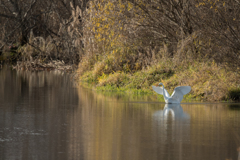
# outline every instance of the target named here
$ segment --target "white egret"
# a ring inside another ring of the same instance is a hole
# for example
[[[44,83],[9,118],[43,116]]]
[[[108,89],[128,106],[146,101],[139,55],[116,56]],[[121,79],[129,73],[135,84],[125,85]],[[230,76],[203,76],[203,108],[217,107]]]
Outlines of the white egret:
[[[159,83],[159,86],[162,85],[162,87],[154,86],[152,86],[153,90],[159,94],[163,95],[164,97],[165,102],[168,103],[180,103],[182,100],[184,95],[190,92],[191,91],[191,87],[189,86],[179,86],[175,88],[171,96],[169,94],[162,83]]]

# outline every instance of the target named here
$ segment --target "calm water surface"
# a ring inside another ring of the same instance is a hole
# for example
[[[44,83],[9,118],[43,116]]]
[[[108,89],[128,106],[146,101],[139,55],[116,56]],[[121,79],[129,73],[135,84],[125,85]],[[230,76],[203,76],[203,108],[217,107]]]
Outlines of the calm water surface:
[[[134,160],[178,160],[224,160],[228,159],[235,160],[240,160],[240,114],[240,104],[205,104],[199,103],[175,105],[166,105],[150,97],[136,97],[97,93],[92,90],[74,87],[69,75],[57,72],[16,72],[5,68],[0,71],[0,160],[26,160],[30,159],[41,160],[55,159],[60,160]]]

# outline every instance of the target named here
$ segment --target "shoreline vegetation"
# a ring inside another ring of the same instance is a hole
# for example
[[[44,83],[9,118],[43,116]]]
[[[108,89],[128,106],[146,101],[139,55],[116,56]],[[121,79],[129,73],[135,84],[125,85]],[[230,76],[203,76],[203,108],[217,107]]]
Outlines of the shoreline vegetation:
[[[240,5],[239,1],[207,0],[186,1],[158,0],[154,1],[144,0],[122,0],[118,1],[98,0],[90,0],[58,1],[34,0],[28,3],[13,1],[1,0],[0,13],[0,26],[2,30],[0,34],[0,63],[4,61],[14,64],[14,69],[43,70],[49,70],[58,68],[62,70],[71,70],[78,68],[76,72],[78,83],[90,85],[98,90],[138,94],[155,94],[150,87],[162,82],[171,93],[176,86],[190,85],[193,90],[184,98],[188,100],[213,101],[240,101]]]
[[[27,61],[23,62],[19,61],[16,63],[18,64],[12,65],[12,69],[20,70],[35,71],[47,71],[56,70],[70,72],[75,71],[77,69],[77,65],[71,64],[65,64],[64,61],[56,60],[51,60],[51,61],[47,63],[43,63],[40,61],[35,60],[36,61]]]
[[[152,89],[151,85],[156,85],[160,82],[164,83],[165,87],[168,89],[170,94],[172,93],[175,87],[180,86],[188,85],[192,87],[192,89],[190,93],[184,96],[184,101],[228,101],[235,102],[239,101],[240,93],[239,84],[240,78],[239,71],[233,71],[229,70],[225,67],[219,66],[215,63],[211,62],[201,62],[197,61],[180,65],[176,64],[170,60],[163,60],[163,61],[149,67],[133,73],[127,73],[119,71],[112,73],[108,74],[101,74],[101,76],[96,75],[97,68],[88,71],[83,74],[79,79],[79,83],[84,86],[90,88],[101,91],[125,93],[129,94],[144,95],[158,95]],[[162,101],[164,101],[162,96],[159,96]]]

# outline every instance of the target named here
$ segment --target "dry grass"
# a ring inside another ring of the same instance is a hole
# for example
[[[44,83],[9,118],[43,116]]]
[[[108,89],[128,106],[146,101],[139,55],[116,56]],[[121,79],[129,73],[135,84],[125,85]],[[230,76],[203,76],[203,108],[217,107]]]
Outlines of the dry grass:
[[[33,31],[31,30],[28,37],[28,43],[22,46],[16,45],[18,47],[17,52],[21,54],[21,59],[18,60],[31,62],[36,61],[40,61],[44,63],[48,63],[53,60],[58,60],[63,61],[67,64],[78,64],[80,58],[83,54],[83,46],[81,42],[82,38],[82,30],[81,23],[79,20],[79,16],[82,16],[82,10],[77,6],[75,9],[72,5],[70,2],[72,14],[70,18],[59,21],[59,29],[54,31],[57,33],[55,36],[50,35],[46,37],[39,36],[35,36]],[[56,19],[54,12],[50,17]]]
[[[104,74],[104,67],[103,63],[99,63],[95,66],[93,70],[82,76],[80,76],[80,80],[85,81],[91,79],[95,82],[96,86],[104,90],[103,85],[108,91],[110,86],[112,90],[121,88],[121,91],[125,91],[129,92],[138,90],[153,94],[154,93],[151,88],[151,85],[156,85],[160,82],[163,82],[167,89],[172,92],[175,87],[180,86],[188,85],[192,87],[192,90],[187,97],[205,101],[237,100],[236,94],[237,96],[240,86],[240,77],[239,70],[233,71],[225,66],[221,65],[217,65],[214,61],[210,62],[198,61],[186,61],[178,63],[174,62],[174,58],[166,58],[161,60],[157,63],[144,69],[137,71],[133,73],[127,72],[117,72],[109,74]],[[95,68],[98,66],[98,69]]]
[[[45,39],[42,37],[34,37],[33,32],[30,32],[30,34],[29,43],[23,46],[18,49],[18,52],[21,53],[22,57],[24,61],[33,61],[33,59],[39,59],[43,61],[46,59],[49,59],[54,56],[55,57],[57,57],[57,49],[55,44],[54,43],[54,39],[53,39],[50,37],[49,37]]]
[[[194,97],[210,101],[216,101],[232,99],[229,96],[229,92],[234,89],[239,88],[240,78],[239,72],[233,71],[229,69],[229,70],[223,66],[219,66],[214,63],[215,62],[210,63],[202,62],[196,62],[194,63],[189,65],[187,69],[182,70],[182,69],[177,70],[175,74],[171,77],[163,82],[173,90],[173,88],[179,85],[187,85],[192,86],[192,90],[191,93]]]
[[[99,76],[98,85],[99,86],[105,86],[107,85],[119,87],[126,85],[126,84],[123,83],[130,80],[129,75],[124,73],[125,72],[114,72],[116,73],[112,73],[108,75],[103,74],[100,78]]]

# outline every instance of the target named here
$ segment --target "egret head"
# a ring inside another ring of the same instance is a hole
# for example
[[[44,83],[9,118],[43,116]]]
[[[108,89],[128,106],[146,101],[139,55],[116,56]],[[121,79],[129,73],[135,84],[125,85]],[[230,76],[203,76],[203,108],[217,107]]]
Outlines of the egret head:
[[[161,86],[159,85],[163,85],[163,83],[159,83],[158,85]]]

